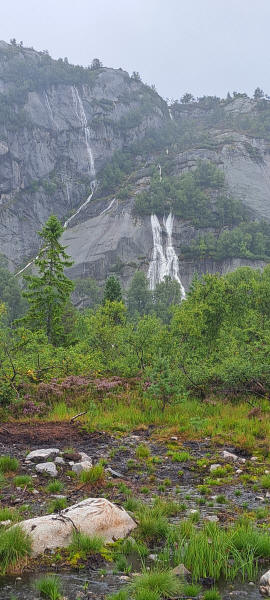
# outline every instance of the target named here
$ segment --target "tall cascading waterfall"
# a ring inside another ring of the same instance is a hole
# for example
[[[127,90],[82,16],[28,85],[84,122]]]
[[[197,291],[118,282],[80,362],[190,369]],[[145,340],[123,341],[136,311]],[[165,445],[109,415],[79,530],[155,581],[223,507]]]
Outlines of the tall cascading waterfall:
[[[173,246],[172,237],[173,224],[174,218],[171,212],[167,218],[163,217],[163,226],[167,236],[165,248],[163,250],[162,237],[162,228],[156,215],[151,215],[151,223],[153,239],[153,253],[148,272],[149,286],[151,290],[154,290],[157,284],[164,280],[167,275],[178,282],[180,286],[182,300],[186,296],[184,287],[181,281],[179,273],[179,261]]]
[[[94,193],[96,183],[95,178],[96,173],[95,172],[94,158],[90,143],[90,130],[87,124],[87,119],[83,105],[83,103],[76,86],[72,86],[72,94],[75,111],[77,117],[84,132],[85,142],[87,151],[88,163],[88,168],[89,174],[92,180],[90,184],[91,192],[90,194],[84,202],[72,216],[68,218],[64,224],[65,229],[69,224],[78,214],[82,210],[88,205],[92,198]]]

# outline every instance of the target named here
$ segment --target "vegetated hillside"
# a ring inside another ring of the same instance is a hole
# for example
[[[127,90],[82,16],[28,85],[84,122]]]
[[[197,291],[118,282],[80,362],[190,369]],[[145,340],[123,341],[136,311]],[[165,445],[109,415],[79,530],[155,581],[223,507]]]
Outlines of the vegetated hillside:
[[[142,83],[136,73],[131,78],[125,71],[104,68],[95,60],[91,68],[69,65],[66,59],[52,60],[47,53],[0,42],[0,250],[9,260],[10,269],[16,270],[34,256],[39,246],[38,231],[52,212],[64,222],[72,216],[63,238],[74,261],[70,276],[81,279],[89,276],[102,283],[111,272],[117,273],[124,285],[128,284],[137,268],[148,271],[153,251],[153,233],[149,216],[154,212],[159,220],[162,240],[166,235],[163,220],[163,214],[173,213],[172,243],[179,258],[179,272],[185,289],[190,285],[194,272],[226,272],[240,265],[262,266],[269,256],[270,101],[257,89],[254,100],[238,93],[224,100],[214,97],[203,97],[196,101],[188,95],[169,107],[152,88]],[[95,189],[90,201],[75,215],[93,191],[95,181]]]

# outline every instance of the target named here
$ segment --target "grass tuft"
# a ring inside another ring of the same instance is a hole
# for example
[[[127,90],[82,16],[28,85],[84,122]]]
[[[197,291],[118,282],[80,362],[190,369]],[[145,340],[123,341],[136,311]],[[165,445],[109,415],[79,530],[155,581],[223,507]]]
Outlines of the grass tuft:
[[[60,493],[64,488],[64,484],[61,482],[56,480],[52,480],[45,488],[47,493],[52,493],[52,494],[56,493]]]
[[[86,534],[79,532],[73,531],[72,541],[68,548],[69,551],[73,553],[80,553],[84,556],[91,554],[95,554],[101,552],[104,546],[104,541],[102,537],[96,536],[91,537]]]
[[[19,467],[19,463],[17,459],[9,456],[1,456],[0,459],[0,472],[4,473],[17,471],[18,467]]]
[[[13,482],[13,483],[15,487],[25,487],[29,489],[33,488],[33,480],[31,476],[29,475],[18,475],[14,477]]]
[[[20,561],[30,556],[31,552],[31,539],[19,526],[15,526],[11,528],[0,533],[0,565],[1,573],[4,574],[11,568],[16,566]]]
[[[80,477],[80,481],[85,484],[90,484],[92,485],[103,482],[103,481],[105,477],[104,467],[102,465],[98,464],[87,470],[85,470],[81,472]]]
[[[39,579],[36,583],[36,588],[43,597],[49,600],[60,600],[62,596],[62,586],[59,578],[55,575],[48,575]]]

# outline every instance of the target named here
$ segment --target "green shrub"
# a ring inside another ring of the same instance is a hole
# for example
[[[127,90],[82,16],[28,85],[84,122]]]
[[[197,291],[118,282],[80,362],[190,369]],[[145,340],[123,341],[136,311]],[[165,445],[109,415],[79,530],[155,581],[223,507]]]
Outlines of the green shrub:
[[[62,588],[60,580],[56,575],[48,575],[39,579],[36,583],[36,588],[43,597],[49,600],[60,600],[62,596]]]
[[[101,483],[104,479],[105,474],[103,465],[98,464],[87,470],[85,470],[81,472],[80,477],[80,481],[85,484],[90,484],[92,485],[97,483]]]
[[[18,520],[18,514],[16,511],[16,510],[8,508],[9,507],[2,507],[4,508],[0,508],[0,521],[4,521],[9,520],[14,521]]]
[[[199,595],[201,588],[201,586],[196,584],[185,584],[182,589],[181,592],[185,596],[192,597],[196,597]]]
[[[169,530],[169,525],[167,519],[163,515],[159,515],[150,509],[143,511],[139,516],[139,529],[142,536],[145,539],[149,542],[157,541],[166,538]]]
[[[185,462],[191,459],[191,455],[187,452],[185,451],[181,451],[183,452],[173,453],[172,458],[172,462]]]
[[[19,467],[19,463],[17,459],[9,456],[1,456],[0,459],[0,470],[2,473],[13,472],[17,471],[18,467]]]
[[[265,474],[261,479],[261,485],[263,489],[270,489],[270,474]]]
[[[31,555],[31,545],[32,547],[31,539],[19,526],[15,526],[11,528],[0,533],[0,568],[3,575],[8,569],[16,566],[19,562]]]

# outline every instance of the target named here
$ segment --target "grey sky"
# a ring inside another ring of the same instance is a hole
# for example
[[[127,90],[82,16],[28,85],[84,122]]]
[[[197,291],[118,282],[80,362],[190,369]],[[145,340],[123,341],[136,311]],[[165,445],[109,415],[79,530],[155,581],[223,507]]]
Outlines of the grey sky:
[[[39,50],[47,49],[54,58],[67,56],[72,63],[88,65],[94,57],[99,57],[106,66],[121,67],[129,71],[139,71],[144,81],[156,85],[158,91],[163,97],[178,98],[186,91],[191,91],[195,96],[207,94],[225,96],[228,90],[244,91],[251,94],[258,85],[270,94],[269,63],[270,0],[0,0],[0,39],[8,40],[13,37]]]

